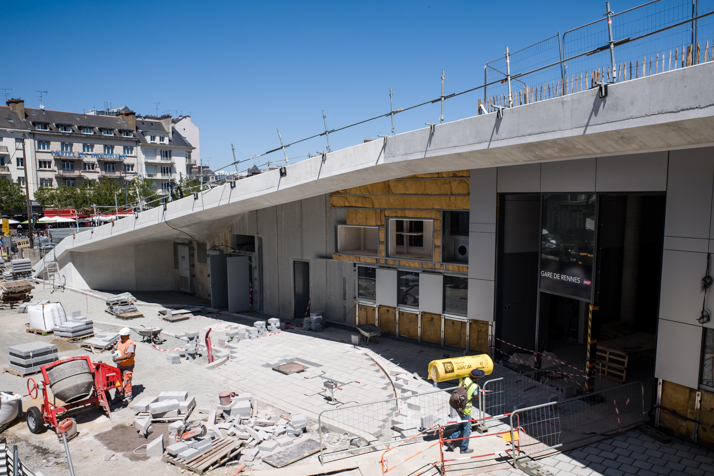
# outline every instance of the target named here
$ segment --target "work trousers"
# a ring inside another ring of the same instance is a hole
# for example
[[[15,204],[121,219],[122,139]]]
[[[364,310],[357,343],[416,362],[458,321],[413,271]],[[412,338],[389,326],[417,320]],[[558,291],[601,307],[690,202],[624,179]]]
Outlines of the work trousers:
[[[471,421],[472,417],[471,415],[467,415],[461,412],[458,412],[459,418],[462,421],[457,428],[447,439],[453,439],[464,438],[463,440],[451,442],[455,445],[459,444],[462,451],[468,449],[469,443],[469,438],[471,434],[471,429],[472,425]]]
[[[133,370],[124,370],[120,369],[122,375],[123,383],[123,388],[122,390],[125,397],[132,396],[132,384]]]

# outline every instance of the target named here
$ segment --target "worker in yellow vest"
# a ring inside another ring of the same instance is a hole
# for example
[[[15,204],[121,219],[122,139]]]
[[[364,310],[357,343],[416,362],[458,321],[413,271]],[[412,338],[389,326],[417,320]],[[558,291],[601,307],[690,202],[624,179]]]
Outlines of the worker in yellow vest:
[[[120,341],[118,341],[115,350],[117,351],[113,359],[121,373],[123,382],[123,389],[117,389],[115,396],[116,401],[118,396],[121,392],[124,396],[124,400],[127,404],[132,401],[132,380],[135,361],[136,345],[130,338],[130,328],[123,328],[120,332]]]
[[[485,371],[478,369],[473,369],[468,377],[460,379],[459,386],[463,386],[467,391],[467,403],[463,410],[458,412],[460,422],[456,430],[447,439],[456,441],[446,441],[446,451],[453,451],[458,446],[460,446],[460,454],[471,454],[474,450],[469,448],[469,439],[471,434],[472,420],[473,402],[474,396],[477,400],[479,387],[477,382],[481,377],[485,376]]]

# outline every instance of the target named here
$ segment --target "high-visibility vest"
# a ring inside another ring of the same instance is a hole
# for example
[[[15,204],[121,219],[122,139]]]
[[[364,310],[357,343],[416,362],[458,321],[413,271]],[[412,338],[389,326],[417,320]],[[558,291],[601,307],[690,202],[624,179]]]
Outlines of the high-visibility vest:
[[[122,343],[121,339],[117,344],[117,350],[121,353],[121,357],[125,357],[127,353],[128,348],[133,344],[136,352],[136,346],[131,339],[127,339],[127,341]],[[127,367],[135,364],[135,358],[133,355],[131,358],[118,363],[117,365],[123,367]]]
[[[468,402],[465,407],[462,413],[468,416],[472,416],[473,402],[472,403],[473,394],[478,391],[479,387],[477,383],[473,381],[469,376],[464,378],[460,379],[459,385],[463,385],[467,390],[467,394]]]

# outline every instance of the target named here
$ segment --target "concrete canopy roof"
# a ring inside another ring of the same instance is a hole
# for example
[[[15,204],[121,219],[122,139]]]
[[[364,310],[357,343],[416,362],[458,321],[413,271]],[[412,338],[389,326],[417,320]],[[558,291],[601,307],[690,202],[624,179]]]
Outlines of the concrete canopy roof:
[[[202,193],[197,201],[192,196],[139,214],[138,218],[129,218],[66,238],[55,250],[58,257],[70,251],[80,252],[110,249],[116,246],[146,243],[157,240],[208,240],[234,222],[239,214],[349,188],[416,174],[481,168],[708,146],[714,143],[714,90],[710,85],[710,78],[714,77],[714,63],[708,63],[609,86],[608,98],[600,99],[595,89],[506,110],[503,119],[497,119],[496,114],[477,116],[436,126],[434,135],[426,128],[389,137],[386,142],[374,141],[327,154],[326,160],[316,157],[288,166],[285,178],[276,170],[238,181],[233,189],[227,184]]]

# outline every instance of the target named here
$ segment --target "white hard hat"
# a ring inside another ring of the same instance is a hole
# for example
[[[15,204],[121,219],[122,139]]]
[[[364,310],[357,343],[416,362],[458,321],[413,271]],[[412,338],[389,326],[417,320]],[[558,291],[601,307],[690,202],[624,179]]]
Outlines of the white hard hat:
[[[126,328],[122,328],[119,333],[121,337],[122,336],[129,336],[130,334],[130,329],[125,327]]]

